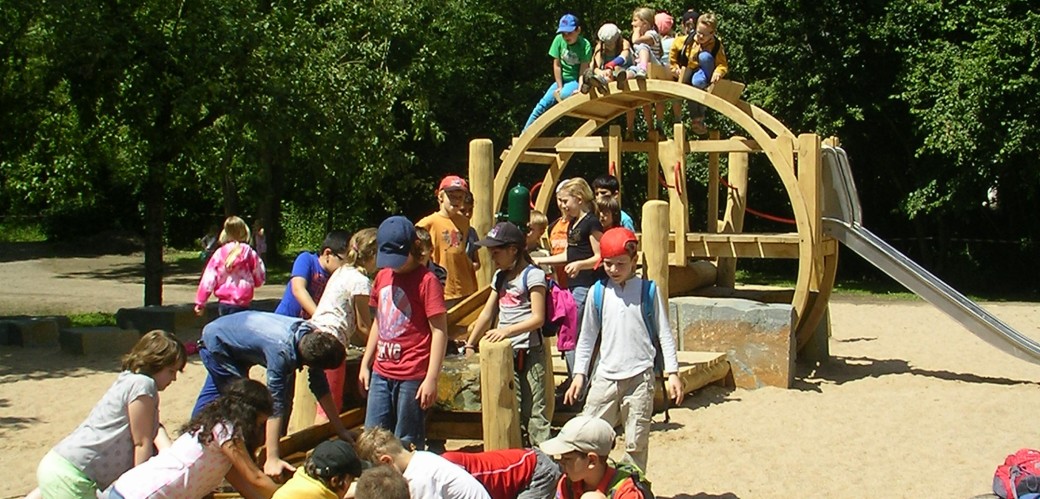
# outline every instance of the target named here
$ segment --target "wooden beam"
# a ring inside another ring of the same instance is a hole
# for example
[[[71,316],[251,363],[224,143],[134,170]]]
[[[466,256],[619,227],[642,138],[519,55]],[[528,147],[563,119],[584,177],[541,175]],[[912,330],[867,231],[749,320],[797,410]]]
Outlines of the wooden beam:
[[[469,151],[469,174],[470,186],[474,199],[474,211],[471,225],[477,234],[486,234],[494,224],[494,215],[499,207],[493,204],[494,177],[495,173],[493,150],[493,142],[488,139],[475,139],[470,142]],[[487,251],[478,252],[481,267],[476,274],[478,284],[486,285],[490,284],[494,265]]]
[[[480,341],[480,375],[482,424],[485,450],[498,450],[520,447],[521,441],[519,415],[519,408],[517,404],[517,388],[514,382],[513,351],[510,341],[492,342],[486,338]]]
[[[731,188],[726,188],[727,200],[723,223],[719,231],[723,233],[742,233],[747,200],[748,172],[748,153],[742,152],[730,152],[728,160],[728,183]],[[718,263],[717,286],[731,288],[735,287],[736,259],[722,258]],[[737,136],[733,140],[741,140]]]
[[[619,184],[619,192],[623,190],[622,161],[621,136],[621,128],[617,125],[612,125],[609,127],[608,142],[608,168],[613,170],[612,173],[617,179]]]
[[[712,140],[691,140],[688,144],[688,150],[691,152],[707,153],[756,152],[761,152],[762,150],[758,143],[754,140],[740,138],[742,139]]]
[[[719,152],[710,152],[708,155],[708,196],[707,200],[706,229],[709,232],[718,232],[718,204],[719,182],[720,169],[719,164]],[[718,130],[709,130],[709,140],[717,141],[719,138],[719,134]]]

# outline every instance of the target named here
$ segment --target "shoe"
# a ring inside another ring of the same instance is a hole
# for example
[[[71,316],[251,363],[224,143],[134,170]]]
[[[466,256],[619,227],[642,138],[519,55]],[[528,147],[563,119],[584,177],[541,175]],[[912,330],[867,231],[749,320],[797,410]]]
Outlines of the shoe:
[[[631,69],[635,78],[641,80],[645,80],[647,76],[645,69],[636,66]]]
[[[628,74],[627,70],[620,70],[615,76],[615,81],[617,82],[619,89],[623,88],[626,83],[628,78]]]
[[[583,74],[582,83],[579,90],[583,94],[588,94],[590,89],[593,84],[592,80],[596,77],[593,69],[589,67]]]
[[[605,89],[609,85],[609,81],[603,76],[599,75],[594,75],[591,81],[592,82],[592,86],[601,91]]]

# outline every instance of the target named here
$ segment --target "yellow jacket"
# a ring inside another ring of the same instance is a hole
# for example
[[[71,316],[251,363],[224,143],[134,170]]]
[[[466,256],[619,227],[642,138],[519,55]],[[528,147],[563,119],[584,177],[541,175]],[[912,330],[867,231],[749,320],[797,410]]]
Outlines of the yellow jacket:
[[[685,66],[693,71],[699,69],[699,62],[697,56],[701,51],[712,51],[718,42],[719,48],[715,57],[716,61],[716,66],[712,75],[718,75],[720,79],[728,73],[728,62],[725,51],[724,45],[716,35],[713,39],[702,47],[699,43],[693,42],[686,51],[686,55],[689,63]],[[681,35],[676,37],[671,47],[669,57],[670,69],[674,77],[678,78],[682,73],[683,67],[678,64],[680,55],[683,51],[688,35]]]

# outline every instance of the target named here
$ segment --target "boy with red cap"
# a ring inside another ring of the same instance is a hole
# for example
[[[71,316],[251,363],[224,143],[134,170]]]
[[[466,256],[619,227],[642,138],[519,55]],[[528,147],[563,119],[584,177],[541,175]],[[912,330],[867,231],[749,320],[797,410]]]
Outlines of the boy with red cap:
[[[419,220],[416,226],[428,230],[431,235],[433,246],[431,257],[433,261],[447,270],[447,278],[444,288],[444,297],[446,305],[449,309],[455,304],[477,291],[476,273],[472,261],[466,251],[470,222],[463,212],[466,195],[469,191],[468,184],[463,178],[450,174],[442,179],[437,189],[438,211]]]
[[[565,403],[572,403],[580,394],[587,376],[594,349],[599,341],[598,359],[582,414],[601,418],[612,425],[623,424],[625,429],[626,458],[645,472],[654,395],[655,363],[659,348],[663,358],[663,372],[667,377],[668,396],[681,405],[684,391],[678,375],[678,363],[667,312],[653,282],[634,275],[638,242],[634,232],[618,226],[606,231],[600,241],[601,263],[608,278],[595,284],[602,287],[598,303],[592,291],[586,306],[576,349],[573,380],[565,396]],[[644,294],[653,301],[649,316],[644,315]],[[655,324],[646,324],[649,317]]]

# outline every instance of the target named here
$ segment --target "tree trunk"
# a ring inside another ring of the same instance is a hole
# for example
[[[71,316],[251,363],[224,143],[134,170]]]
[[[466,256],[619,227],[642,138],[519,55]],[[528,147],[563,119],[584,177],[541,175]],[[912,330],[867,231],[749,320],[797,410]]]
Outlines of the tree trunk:
[[[259,216],[263,219],[267,240],[267,261],[275,262],[280,260],[280,242],[282,235],[280,224],[280,205],[282,198],[282,168],[281,164],[288,156],[287,147],[277,140],[262,141],[260,156],[261,168],[261,190],[258,206]]]
[[[145,277],[144,306],[162,305],[164,265],[163,260],[163,245],[165,197],[164,189],[166,162],[154,155],[148,164],[144,189],[145,217],[145,242],[144,257]]]

